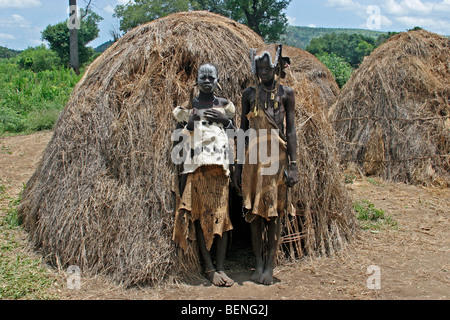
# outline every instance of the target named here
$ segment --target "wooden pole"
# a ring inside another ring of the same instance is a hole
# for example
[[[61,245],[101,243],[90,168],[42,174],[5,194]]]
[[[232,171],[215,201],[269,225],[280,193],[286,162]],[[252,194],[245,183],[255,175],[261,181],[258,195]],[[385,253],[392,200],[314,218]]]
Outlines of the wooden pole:
[[[69,23],[68,23],[70,34],[69,57],[70,55],[69,67],[73,69],[78,76],[79,73],[79,66],[78,43],[78,29],[80,25],[77,7],[76,0],[69,0]]]

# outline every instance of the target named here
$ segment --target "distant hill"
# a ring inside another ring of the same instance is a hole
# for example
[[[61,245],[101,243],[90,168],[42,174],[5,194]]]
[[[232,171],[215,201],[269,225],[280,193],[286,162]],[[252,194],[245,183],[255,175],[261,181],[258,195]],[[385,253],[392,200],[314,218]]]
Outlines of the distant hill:
[[[316,28],[310,27],[292,26],[288,26],[285,34],[282,38],[282,43],[287,45],[297,47],[305,50],[310,43],[311,39],[316,38],[322,36],[326,34],[335,33],[360,34],[367,37],[371,37],[376,38],[380,35],[388,33],[386,32],[376,31],[361,29],[337,28]]]
[[[94,50],[99,53],[103,53],[106,49],[114,43],[114,41],[112,40],[108,40],[110,41],[107,41],[95,48]]]
[[[16,50],[10,49],[6,47],[0,46],[0,58],[11,58],[15,56],[21,52],[20,50]]]

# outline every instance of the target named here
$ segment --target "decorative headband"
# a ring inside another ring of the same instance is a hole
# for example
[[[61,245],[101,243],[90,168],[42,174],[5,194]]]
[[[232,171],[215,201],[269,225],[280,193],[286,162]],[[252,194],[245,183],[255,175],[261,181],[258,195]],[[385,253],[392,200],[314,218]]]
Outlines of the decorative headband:
[[[282,57],[282,46],[280,43],[279,45],[275,44],[271,44],[258,49],[250,49],[251,70],[252,74],[256,75],[257,73],[256,66],[256,62],[262,59],[266,56],[268,56],[270,64],[272,68],[279,66],[281,67],[280,74],[281,78],[284,78],[286,74],[284,70],[290,63],[290,59],[287,57]]]

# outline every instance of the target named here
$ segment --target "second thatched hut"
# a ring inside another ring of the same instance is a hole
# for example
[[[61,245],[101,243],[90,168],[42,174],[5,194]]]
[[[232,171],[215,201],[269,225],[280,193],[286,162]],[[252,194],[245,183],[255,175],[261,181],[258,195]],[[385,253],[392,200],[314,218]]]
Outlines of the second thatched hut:
[[[450,39],[422,30],[416,30],[399,34],[391,38],[364,60],[362,64],[344,87],[337,101],[330,111],[331,119],[337,134],[339,151],[344,165],[359,170],[367,175],[376,175],[384,178],[407,183],[450,186]]]

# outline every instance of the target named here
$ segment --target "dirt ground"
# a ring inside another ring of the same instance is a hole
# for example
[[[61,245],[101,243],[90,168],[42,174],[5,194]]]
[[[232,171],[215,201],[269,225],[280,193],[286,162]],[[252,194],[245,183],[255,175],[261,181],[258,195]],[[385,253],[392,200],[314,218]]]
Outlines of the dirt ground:
[[[204,279],[188,283],[172,282],[155,287],[146,287],[126,289],[103,276],[90,277],[82,275],[80,289],[69,289],[67,285],[67,275],[61,270],[49,268],[50,273],[55,277],[54,287],[49,290],[61,299],[137,299],[242,300],[274,299],[278,300],[317,299],[346,299],[357,300],[364,299],[403,300],[407,299],[446,300],[450,299],[450,254],[449,250],[450,210],[450,189],[428,188],[365,178],[358,178],[354,183],[347,185],[354,200],[368,200],[391,216],[398,225],[394,227],[385,227],[380,230],[361,230],[359,238],[351,243],[343,252],[331,257],[307,258],[292,264],[277,267],[275,271],[276,282],[270,286],[259,285],[250,281],[251,270],[234,270],[229,274],[236,282],[234,286],[229,288],[218,288],[211,285]],[[30,135],[0,138],[0,183],[4,185],[9,196],[16,197],[33,172],[53,132],[42,132]],[[367,273],[368,266],[376,266],[379,271],[380,288],[368,288],[368,280],[371,275]],[[32,257],[37,255],[27,248],[24,240],[24,248]],[[25,232],[18,230],[21,238],[26,239]],[[0,205],[4,209],[8,202],[3,200]]]

